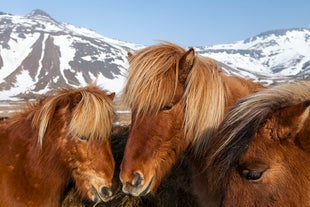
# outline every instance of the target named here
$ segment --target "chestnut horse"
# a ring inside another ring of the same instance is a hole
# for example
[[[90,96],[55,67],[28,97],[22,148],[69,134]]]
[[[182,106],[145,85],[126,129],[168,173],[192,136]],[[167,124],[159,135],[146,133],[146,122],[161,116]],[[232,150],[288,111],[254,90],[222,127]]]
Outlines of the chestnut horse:
[[[264,90],[246,98],[237,104],[228,114],[221,125],[218,136],[210,140],[210,150],[211,158],[209,159],[208,172],[211,185],[215,191],[217,190],[223,192],[222,199],[222,206],[274,206],[278,207],[287,206],[310,206],[310,90],[310,81],[301,81],[301,82],[283,85]]]
[[[0,122],[0,206],[49,206],[60,206],[67,186],[72,180],[80,195],[94,201],[108,201],[111,197],[111,188],[115,165],[109,138],[112,127],[112,120],[113,116],[112,101],[114,93],[107,96],[106,92],[93,85],[77,89],[62,89],[56,95],[46,96],[38,102],[30,105],[22,111],[18,112],[7,120]]]
[[[228,76],[224,74],[218,64],[213,59],[197,55],[192,48],[187,51],[177,45],[165,42],[161,44],[144,48],[136,52],[129,57],[130,66],[127,83],[124,89],[124,99],[132,111],[132,127],[129,135],[121,165],[120,179],[122,183],[124,192],[137,196],[145,195],[149,193],[154,193],[162,180],[169,172],[183,152],[191,145],[194,149],[189,151],[190,155],[200,169],[201,158],[204,154],[204,148],[208,143],[209,138],[213,135],[228,109],[242,97],[264,88],[262,85],[237,77]]]

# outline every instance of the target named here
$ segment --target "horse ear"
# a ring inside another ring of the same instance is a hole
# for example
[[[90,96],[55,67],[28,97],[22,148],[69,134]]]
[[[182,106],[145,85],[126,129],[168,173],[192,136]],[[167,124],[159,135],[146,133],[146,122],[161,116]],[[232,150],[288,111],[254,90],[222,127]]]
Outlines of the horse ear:
[[[278,119],[279,128],[278,135],[281,140],[286,139],[292,139],[294,142],[299,143],[304,143],[305,140],[308,144],[308,148],[310,148],[310,142],[308,138],[310,129],[309,117],[310,105],[310,101],[307,101],[296,105],[287,107],[284,109],[280,111],[279,121]]]
[[[74,107],[77,105],[78,105],[82,98],[82,94],[79,92],[77,93],[75,93],[71,96],[73,96],[72,100],[74,101],[72,102]]]
[[[129,61],[133,55],[132,53],[128,51],[127,53],[127,57]]]
[[[113,92],[107,96],[112,100],[113,100],[115,96],[115,92]]]
[[[183,84],[184,84],[186,80],[188,75],[192,68],[195,60],[195,53],[193,48],[190,48],[181,58],[179,62],[179,73],[178,77],[180,82]]]

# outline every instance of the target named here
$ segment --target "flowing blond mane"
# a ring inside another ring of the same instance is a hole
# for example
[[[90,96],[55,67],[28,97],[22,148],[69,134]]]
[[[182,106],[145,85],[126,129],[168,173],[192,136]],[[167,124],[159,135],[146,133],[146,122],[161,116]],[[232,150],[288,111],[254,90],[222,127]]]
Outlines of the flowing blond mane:
[[[226,95],[224,86],[217,64],[214,60],[204,57],[196,56],[196,61],[192,70],[188,77],[186,89],[183,97],[186,103],[185,118],[185,133],[186,137],[194,137],[194,143],[198,141],[199,143],[199,147],[203,147],[207,144],[209,139],[217,129],[224,116]],[[202,140],[202,135],[204,136]]]
[[[32,125],[33,127],[38,128],[39,133],[38,140],[39,145],[42,146],[44,136],[48,127],[52,124],[52,120],[56,111],[61,104],[62,110],[66,109],[66,112],[60,112],[67,116],[65,113],[71,113],[71,119],[68,126],[68,132],[72,137],[85,136],[90,140],[95,139],[105,139],[109,138],[112,126],[113,112],[112,101],[106,94],[106,93],[94,85],[91,85],[87,87],[76,89],[64,89],[59,91],[56,95],[48,96],[44,99],[32,107],[34,109],[30,116],[33,116]],[[66,122],[67,120],[62,120]],[[65,119],[65,117],[61,118]]]
[[[272,112],[277,109],[300,103],[310,99],[310,81],[301,81],[299,82],[285,84],[266,89],[249,96],[241,100],[227,115],[224,119],[220,127],[219,134],[214,140],[216,144],[212,144],[211,148],[216,148],[210,156],[210,164],[213,166],[214,159],[217,158],[222,170],[239,157],[235,155],[241,153],[246,148],[248,144],[254,137],[254,133],[267,117]]]
[[[175,93],[176,79],[176,70],[178,62],[185,52],[184,48],[168,43],[165,44],[147,47],[136,52],[130,59],[129,73],[128,76],[127,83],[124,89],[124,99],[135,113],[138,115],[153,114],[158,112],[166,104],[170,103]]]
[[[134,112],[138,115],[153,114],[158,112],[164,106],[170,103],[175,93],[177,83],[178,65],[180,58],[184,55],[186,51],[177,45],[166,42],[165,43],[153,46],[147,47],[134,53],[130,60],[130,65],[127,83],[124,89],[124,99]],[[196,56],[194,65],[187,79],[185,92],[182,99],[185,106],[185,110],[184,129],[185,137],[190,137],[194,139],[194,142],[200,140],[202,134],[206,132],[208,136],[212,135],[222,119],[224,114],[225,100],[224,86],[222,82],[216,62],[208,58],[200,56]]]

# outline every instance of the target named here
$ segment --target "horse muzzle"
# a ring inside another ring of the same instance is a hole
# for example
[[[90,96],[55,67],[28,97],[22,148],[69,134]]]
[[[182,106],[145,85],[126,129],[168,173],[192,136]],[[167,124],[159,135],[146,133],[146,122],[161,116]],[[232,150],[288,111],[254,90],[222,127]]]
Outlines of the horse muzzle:
[[[143,196],[148,194],[151,190],[152,185],[153,181],[153,179],[152,177],[149,181],[145,181],[144,177],[139,172],[135,172],[134,175],[133,179],[130,181],[124,181],[123,179],[122,184],[123,184],[122,191],[127,194],[130,194],[134,196]]]
[[[91,200],[96,203],[101,201],[106,202],[110,201],[113,197],[113,193],[111,188],[106,186],[101,186],[100,189],[96,189],[93,185],[92,187],[92,190],[93,194]]]

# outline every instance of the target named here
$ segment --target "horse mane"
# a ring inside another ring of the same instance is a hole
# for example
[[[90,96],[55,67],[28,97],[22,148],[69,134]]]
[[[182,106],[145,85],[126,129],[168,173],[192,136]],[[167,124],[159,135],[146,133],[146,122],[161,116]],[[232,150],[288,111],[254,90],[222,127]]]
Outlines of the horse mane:
[[[123,96],[124,100],[131,108],[135,112],[136,116],[143,116],[147,114],[155,114],[159,112],[161,108],[170,103],[176,91],[178,76],[179,61],[186,51],[182,47],[168,42],[165,42],[161,44],[144,48],[134,53],[129,59],[130,64],[128,77]],[[182,100],[185,106],[185,110],[184,127],[185,137],[189,137],[194,138],[194,142],[200,140],[201,136],[207,129],[209,136],[213,133],[223,118],[225,105],[224,88],[219,72],[217,63],[213,60],[209,58],[196,55],[193,67],[186,81],[186,88]]]
[[[275,110],[285,107],[297,104],[310,99],[310,81],[300,81],[298,82],[285,84],[272,87],[253,94],[239,101],[226,116],[219,128],[218,134],[212,139],[210,144],[208,147],[209,154],[207,166],[211,168],[215,167],[223,174],[228,171],[231,166],[236,163],[247,148],[249,144],[254,138],[255,133],[259,128],[271,114]]]
[[[200,56],[195,56],[195,63],[187,79],[185,92],[183,97],[185,104],[185,117],[184,122],[185,134],[186,138],[193,137],[193,142],[198,148],[203,147],[208,143],[210,137],[215,133],[224,116],[225,111],[226,93],[224,84],[221,76],[219,67],[215,61],[209,58]]]
[[[132,55],[129,59],[130,64],[128,78],[124,90],[124,99],[135,113],[142,116],[149,113],[154,114],[158,112],[162,107],[171,102],[175,92],[175,88],[177,81],[176,73],[178,61],[186,51],[179,46],[168,43],[165,44],[152,46],[139,50]]]
[[[109,138],[112,126],[113,113],[112,102],[106,94],[105,91],[100,90],[96,85],[90,85],[86,87],[75,89],[72,88],[59,90],[56,95],[47,96],[37,103],[34,104],[28,109],[29,113],[28,117],[32,118],[32,127],[38,129],[38,142],[39,146],[42,146],[44,136],[56,113],[58,110],[64,120],[64,116],[68,116],[68,111],[71,116],[68,127],[68,130],[72,137],[84,136],[91,140],[92,139],[105,139]],[[57,122],[61,120],[53,120]]]

